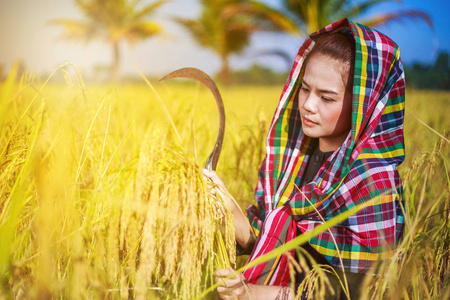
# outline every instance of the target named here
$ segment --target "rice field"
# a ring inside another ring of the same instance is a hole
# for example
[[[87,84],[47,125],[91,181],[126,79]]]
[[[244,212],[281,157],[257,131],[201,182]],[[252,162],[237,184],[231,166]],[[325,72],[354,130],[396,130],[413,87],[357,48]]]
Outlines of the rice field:
[[[222,264],[240,268],[245,259],[234,259],[233,223],[227,210],[222,208],[220,195],[211,195],[200,171],[214,145],[218,128],[217,108],[211,94],[204,86],[190,81],[170,81],[113,86],[85,85],[80,77],[67,66],[57,71],[66,75],[66,83],[41,82],[29,74],[17,80],[13,71],[0,88],[0,299],[194,299],[214,284],[213,271]],[[364,285],[365,299],[442,299],[450,297],[449,224],[450,195],[449,156],[450,120],[446,113],[450,104],[450,92],[407,90],[405,125],[406,161],[398,168],[404,181],[407,229],[398,258],[379,265],[379,277],[368,278]],[[264,155],[265,136],[283,87],[220,87],[227,117],[224,145],[217,170],[242,208],[253,202],[253,192],[257,178],[257,168]],[[218,299],[214,291],[204,297],[210,299]]]

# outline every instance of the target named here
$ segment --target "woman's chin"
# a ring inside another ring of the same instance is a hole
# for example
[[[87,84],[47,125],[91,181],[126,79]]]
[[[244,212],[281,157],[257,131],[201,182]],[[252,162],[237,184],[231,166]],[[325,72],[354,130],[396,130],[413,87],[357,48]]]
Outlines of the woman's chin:
[[[305,136],[307,136],[311,138],[319,138],[320,136],[320,135],[316,133],[312,130],[311,130],[308,128],[303,127],[303,134],[304,132]]]

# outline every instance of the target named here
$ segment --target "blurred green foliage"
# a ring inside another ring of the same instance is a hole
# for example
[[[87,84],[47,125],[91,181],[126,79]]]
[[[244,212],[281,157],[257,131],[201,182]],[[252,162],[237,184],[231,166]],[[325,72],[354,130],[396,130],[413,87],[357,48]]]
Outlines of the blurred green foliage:
[[[404,65],[405,69],[406,84],[408,88],[427,90],[450,90],[450,56],[448,52],[442,51],[439,54],[436,60],[433,64],[429,65],[417,62],[415,63]],[[246,69],[236,71],[232,73],[232,83],[239,85],[278,85],[282,84],[286,81],[288,74],[287,72],[277,72],[270,68],[257,64],[255,64]]]
[[[421,63],[415,63],[411,65],[405,66],[406,82],[408,87],[411,87],[419,89],[448,90],[450,90],[450,74],[449,53],[444,51],[439,53],[438,57],[433,65],[425,65]]]
[[[258,64],[255,64],[247,69],[243,70],[239,70],[232,73],[231,80],[232,84],[243,85],[249,84],[268,85],[275,85],[280,86],[286,81],[288,74],[287,72],[277,72],[272,69],[268,67],[262,66]]]

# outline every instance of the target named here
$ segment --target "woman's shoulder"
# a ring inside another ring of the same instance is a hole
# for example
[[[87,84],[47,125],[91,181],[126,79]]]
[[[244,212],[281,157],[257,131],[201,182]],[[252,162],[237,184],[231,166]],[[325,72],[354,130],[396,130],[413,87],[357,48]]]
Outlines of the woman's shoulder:
[[[353,186],[358,189],[364,188],[369,190],[369,192],[375,190],[384,190],[386,191],[401,188],[401,181],[400,176],[395,164],[391,163],[387,160],[383,159],[373,159],[363,158],[361,159],[357,159],[348,174],[346,180],[344,180],[344,184],[351,186]]]

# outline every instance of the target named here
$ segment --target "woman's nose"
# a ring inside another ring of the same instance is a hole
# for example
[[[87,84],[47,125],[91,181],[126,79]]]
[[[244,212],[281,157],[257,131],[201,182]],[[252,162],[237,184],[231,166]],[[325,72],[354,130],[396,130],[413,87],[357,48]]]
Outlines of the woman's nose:
[[[312,113],[315,113],[317,110],[317,102],[314,96],[315,95],[309,94],[303,102],[302,106],[304,110],[308,111]]]

